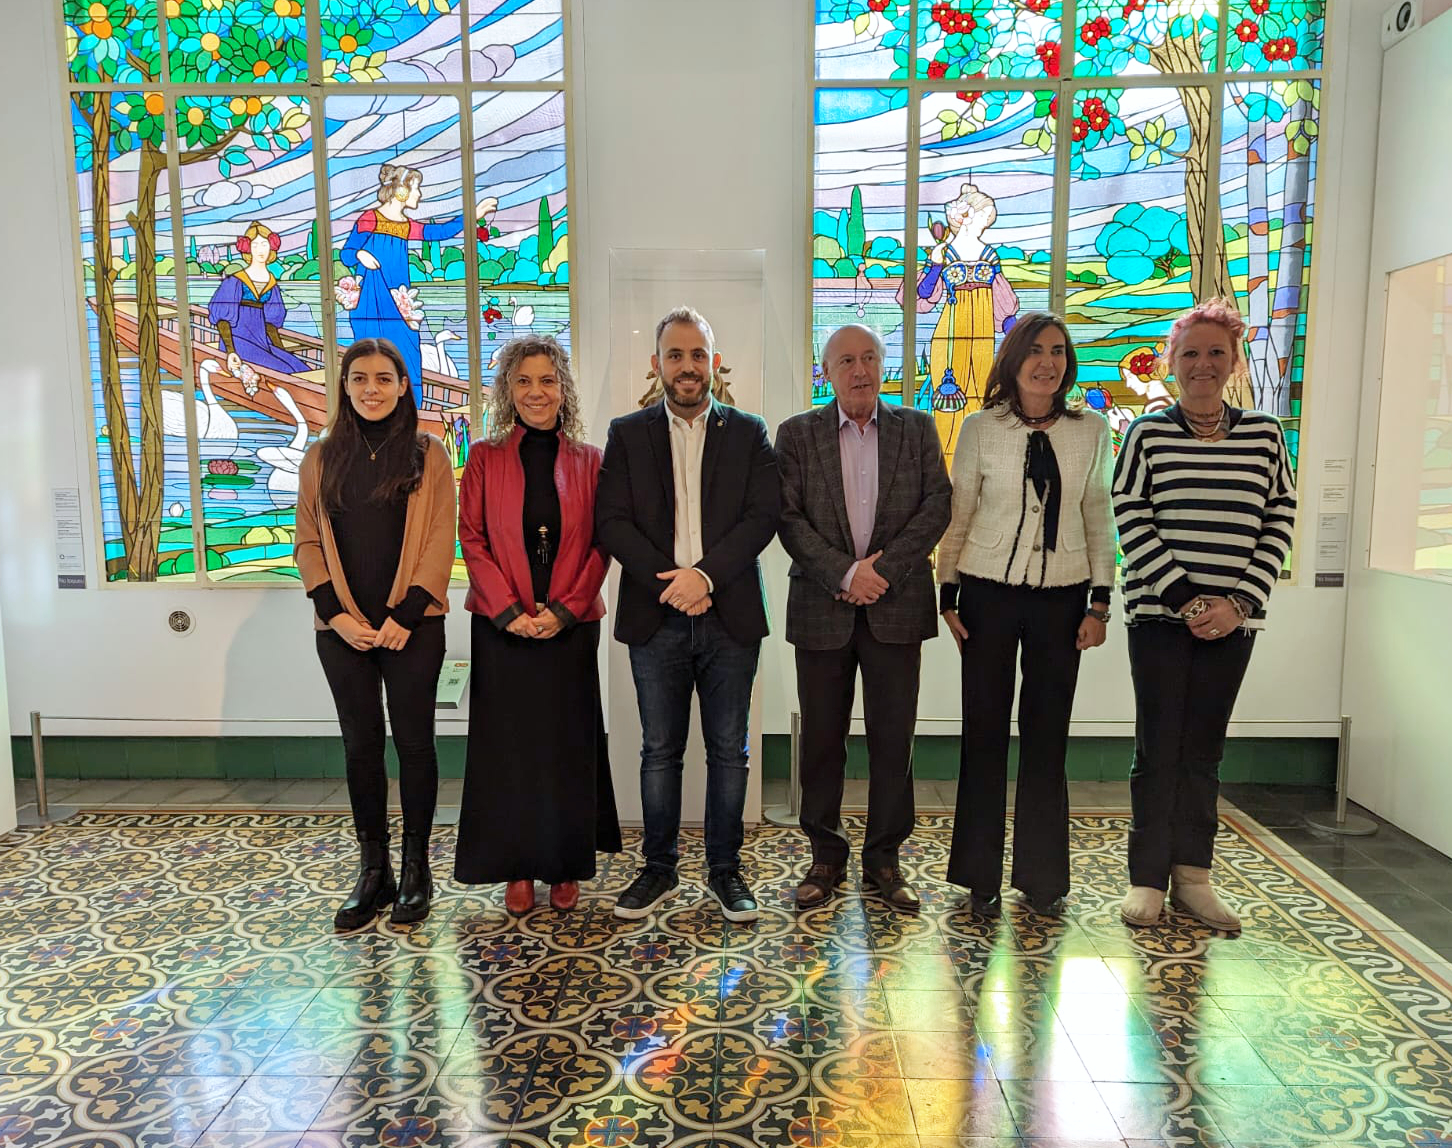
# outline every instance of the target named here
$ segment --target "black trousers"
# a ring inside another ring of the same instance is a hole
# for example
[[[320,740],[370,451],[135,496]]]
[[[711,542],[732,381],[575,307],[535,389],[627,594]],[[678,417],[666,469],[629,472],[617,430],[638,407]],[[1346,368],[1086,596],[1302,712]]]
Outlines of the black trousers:
[[[962,647],[962,739],[953,836],[947,879],[986,897],[998,893],[1002,882],[1011,719],[1015,686],[1015,660],[1020,664],[1022,679],[1018,707],[1019,753],[1014,812],[1014,846],[1011,885],[1034,898],[1051,899],[1069,892],[1069,813],[1065,766],[1070,718],[1081,656],[1075,644],[1086,604],[1087,584],[1037,589],[966,577],[960,580],[959,615],[970,635]]]
[[[1242,630],[1217,640],[1198,640],[1182,622],[1148,621],[1129,627],[1129,656],[1136,701],[1135,753],[1131,774],[1132,823],[1128,849],[1131,885],[1167,889],[1171,865],[1210,867],[1217,824],[1218,775],[1232,710],[1251,655],[1255,635]]]
[[[399,761],[400,794],[405,832],[427,835],[432,825],[438,788],[438,770],[434,735],[437,685],[446,646],[443,619],[423,621],[413,632],[402,650],[355,650],[331,629],[317,632],[317,652],[335,701],[345,752],[348,787],[357,835],[363,840],[387,840],[387,780],[384,761],[385,733],[382,693],[385,688],[395,748]]]
[[[921,642],[884,644],[872,636],[864,608],[858,608],[854,632],[846,645],[836,650],[795,650],[798,692],[801,717],[800,774],[802,789],[800,824],[811,844],[814,862],[846,866],[850,845],[841,827],[841,808],[849,729],[858,672],[861,668],[869,770],[868,818],[862,853],[863,867],[873,869],[897,865],[899,845],[911,834],[914,815],[912,756],[921,663]]]

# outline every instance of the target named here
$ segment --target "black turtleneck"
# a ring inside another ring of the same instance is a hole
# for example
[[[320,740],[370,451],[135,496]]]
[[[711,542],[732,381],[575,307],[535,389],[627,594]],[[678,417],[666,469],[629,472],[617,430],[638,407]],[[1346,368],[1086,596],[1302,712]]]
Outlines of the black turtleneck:
[[[557,551],[561,521],[560,502],[554,474],[559,447],[558,423],[553,429],[541,430],[526,426],[519,442],[519,453],[525,476],[522,523],[525,546],[529,561],[535,603],[548,603],[551,569]]]
[[[378,463],[370,458],[368,448],[355,453],[341,486],[341,506],[328,513],[345,580],[358,608],[376,630],[390,616],[404,629],[416,629],[433,597],[421,587],[411,586],[404,599],[390,611],[386,603],[397,573],[405,529],[408,495],[395,494],[379,501],[373,495],[378,479]],[[379,420],[365,420],[348,406],[366,443],[379,446],[392,430],[398,409]],[[318,615],[325,623],[344,610],[331,580],[315,588],[310,594]]]

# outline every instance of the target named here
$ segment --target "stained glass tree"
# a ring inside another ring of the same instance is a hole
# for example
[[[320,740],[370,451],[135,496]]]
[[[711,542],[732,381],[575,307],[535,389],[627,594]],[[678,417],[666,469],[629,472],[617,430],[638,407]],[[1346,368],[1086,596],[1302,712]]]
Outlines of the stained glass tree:
[[[466,29],[459,0],[106,0],[62,0],[67,68],[92,327],[103,512],[110,576],[142,582],[228,561],[212,540],[212,516],[198,544],[176,490],[196,490],[197,427],[176,428],[210,359],[224,358],[214,332],[195,330],[198,303],[236,271],[236,236],[264,213],[281,229],[277,279],[287,279],[294,316],[303,329],[284,336],[296,350],[311,336],[307,367],[265,377],[241,404],[267,417],[269,396],[295,395],[311,431],[320,423],[320,378],[336,339],[320,323],[318,286],[328,260],[314,213],[311,118],[323,110],[323,99],[278,87],[322,81],[390,99],[390,85],[407,85],[407,104],[428,104],[419,88],[467,81],[481,89],[506,77],[514,91],[501,94],[549,109],[527,133],[522,120],[497,128],[474,123],[475,164],[499,166],[510,201],[494,221],[483,221],[478,278],[501,264],[487,285],[508,299],[511,328],[547,314],[543,329],[565,335],[569,326],[567,218],[564,183],[562,0],[507,0],[472,5]],[[432,243],[415,253],[420,280],[460,294],[459,316],[478,309],[489,326],[491,309],[464,297],[465,251]],[[284,506],[286,477],[267,473],[277,513],[266,552],[229,572],[254,577],[281,575],[292,507]],[[201,477],[203,498],[242,490],[246,459],[210,459]],[[566,288],[564,302],[514,306],[513,291]],[[440,347],[436,374],[452,374],[477,358],[463,351],[444,358]],[[460,415],[454,448],[460,461],[467,446],[468,420]],[[256,202],[225,197],[256,182]],[[477,407],[478,381],[460,384]],[[443,161],[458,169],[461,140]],[[183,298],[192,301],[190,323],[180,313]],[[195,380],[183,378],[190,348]],[[212,376],[237,368],[212,362]]]

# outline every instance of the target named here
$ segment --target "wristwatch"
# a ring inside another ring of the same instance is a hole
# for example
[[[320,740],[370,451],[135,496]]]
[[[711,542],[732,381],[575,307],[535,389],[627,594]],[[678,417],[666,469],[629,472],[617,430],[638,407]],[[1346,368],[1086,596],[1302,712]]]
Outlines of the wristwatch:
[[[1102,622],[1107,624],[1111,617],[1111,611],[1107,606],[1099,608],[1092,605],[1085,610],[1085,616],[1093,617]]]

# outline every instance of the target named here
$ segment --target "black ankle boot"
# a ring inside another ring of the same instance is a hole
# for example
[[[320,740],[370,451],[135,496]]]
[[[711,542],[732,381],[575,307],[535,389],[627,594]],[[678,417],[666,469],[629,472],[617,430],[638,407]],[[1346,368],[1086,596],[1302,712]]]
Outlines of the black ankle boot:
[[[334,927],[340,931],[350,931],[368,924],[394,899],[397,888],[389,857],[387,838],[380,840],[360,840],[361,870],[352,892],[335,914]]]
[[[421,921],[428,916],[433,892],[428,855],[428,836],[405,832],[403,838],[399,890],[392,909],[391,920],[392,924],[409,924]]]

